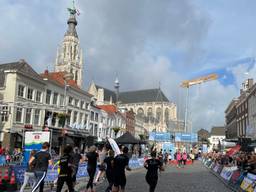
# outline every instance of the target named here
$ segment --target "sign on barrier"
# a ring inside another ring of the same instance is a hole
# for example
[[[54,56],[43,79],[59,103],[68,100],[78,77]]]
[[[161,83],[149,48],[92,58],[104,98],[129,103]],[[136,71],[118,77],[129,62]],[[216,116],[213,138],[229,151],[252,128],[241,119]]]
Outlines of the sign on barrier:
[[[254,189],[252,185],[253,184],[253,180],[249,179],[248,177],[244,177],[244,178],[240,186],[241,188],[242,189],[247,192],[254,192]]]
[[[27,166],[23,165],[16,165],[12,167],[15,173],[17,183],[19,184],[23,183],[24,178],[24,174],[27,168]],[[51,168],[48,169],[47,174],[45,180],[45,182],[52,182],[58,178],[58,168],[56,165],[53,169]],[[144,158],[134,158],[129,160],[129,165],[131,169],[135,169],[142,168],[144,164]],[[77,179],[83,178],[84,177],[88,177],[87,168],[87,163],[83,163],[79,165],[79,166],[77,174]]]
[[[221,172],[220,176],[226,180],[229,181],[231,179],[232,175],[233,174],[236,169],[237,171],[237,167],[224,167]]]

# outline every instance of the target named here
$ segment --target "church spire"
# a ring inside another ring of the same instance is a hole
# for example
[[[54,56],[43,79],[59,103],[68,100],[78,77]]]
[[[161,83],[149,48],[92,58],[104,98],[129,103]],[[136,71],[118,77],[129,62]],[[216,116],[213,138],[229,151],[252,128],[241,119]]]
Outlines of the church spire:
[[[78,12],[76,8],[75,7],[74,0],[73,1],[73,6],[70,8],[68,8],[69,16],[69,18],[67,22],[68,26],[68,28],[64,36],[64,39],[61,46],[60,47],[57,52],[57,56],[55,66],[55,71],[58,72],[62,71],[61,72],[65,71],[73,74],[74,79],[79,87],[82,87],[82,83],[83,59],[82,48],[81,50],[80,45],[76,29],[77,24],[76,15]]]
[[[65,36],[74,36],[78,38],[77,32],[76,31],[76,27],[77,23],[76,18],[77,11],[75,7],[74,0],[73,1],[73,6],[72,8],[68,8],[68,12],[70,13],[70,16],[67,22],[68,26],[68,29],[66,33],[65,32]]]

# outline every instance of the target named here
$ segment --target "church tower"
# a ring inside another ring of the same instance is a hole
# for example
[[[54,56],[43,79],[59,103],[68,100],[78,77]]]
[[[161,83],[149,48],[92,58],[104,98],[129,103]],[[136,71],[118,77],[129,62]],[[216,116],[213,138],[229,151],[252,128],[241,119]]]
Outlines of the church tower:
[[[69,18],[67,22],[68,26],[68,28],[64,36],[64,39],[61,46],[59,47],[57,51],[57,55],[55,65],[55,72],[64,72],[62,71],[68,72],[73,74],[73,80],[75,80],[78,85],[81,89],[83,80],[82,78],[83,64],[83,60],[82,49],[80,48],[79,41],[76,29],[77,22],[76,17],[77,11],[74,5],[74,0],[73,2],[73,8],[68,8],[69,14],[70,14]]]

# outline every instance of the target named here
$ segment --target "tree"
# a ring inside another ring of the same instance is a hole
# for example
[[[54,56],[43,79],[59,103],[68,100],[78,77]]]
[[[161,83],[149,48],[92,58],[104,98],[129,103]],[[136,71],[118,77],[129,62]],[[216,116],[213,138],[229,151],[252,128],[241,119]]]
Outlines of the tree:
[[[59,123],[61,126],[62,127],[66,126],[65,125],[66,119],[69,115],[65,113],[60,113],[58,115]]]
[[[121,128],[119,127],[115,127],[111,129],[113,130],[115,134],[115,139],[117,135]]]
[[[143,134],[139,134],[140,140],[144,140],[145,139],[145,135]]]

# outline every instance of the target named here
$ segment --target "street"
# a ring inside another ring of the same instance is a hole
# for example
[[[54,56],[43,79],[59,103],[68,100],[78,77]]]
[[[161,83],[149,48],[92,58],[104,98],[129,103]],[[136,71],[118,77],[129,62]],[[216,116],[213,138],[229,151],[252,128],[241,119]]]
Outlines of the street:
[[[165,167],[165,172],[162,172],[159,178],[157,187],[155,191],[168,192],[231,192],[231,190],[226,187],[219,179],[209,172],[209,170],[202,166],[201,162],[198,161],[193,164],[195,165],[190,165],[184,168],[179,169],[174,166],[169,166]],[[138,170],[128,174],[126,192],[141,192],[148,191],[148,186],[145,180],[145,175],[146,171],[143,169],[138,171]],[[103,192],[106,186],[105,181],[103,184],[98,186],[96,192]]]

